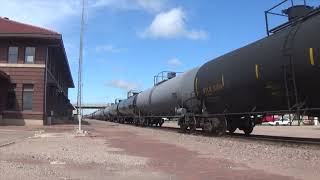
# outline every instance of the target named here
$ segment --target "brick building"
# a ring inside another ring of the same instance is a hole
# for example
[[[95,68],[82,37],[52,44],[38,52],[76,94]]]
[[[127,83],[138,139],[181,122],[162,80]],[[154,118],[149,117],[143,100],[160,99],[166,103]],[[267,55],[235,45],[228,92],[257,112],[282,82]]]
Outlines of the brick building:
[[[74,86],[61,34],[53,31],[42,28],[13,21],[6,18],[0,18],[0,125],[29,125],[27,124],[38,125],[47,124],[49,117],[53,117],[54,122],[63,121],[71,117],[73,108],[68,98],[68,88],[73,88]]]

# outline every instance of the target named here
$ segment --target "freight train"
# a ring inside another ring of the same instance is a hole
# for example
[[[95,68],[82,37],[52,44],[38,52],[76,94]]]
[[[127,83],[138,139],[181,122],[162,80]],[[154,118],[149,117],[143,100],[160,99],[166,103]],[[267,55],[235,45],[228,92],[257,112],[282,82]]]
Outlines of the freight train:
[[[217,135],[221,135],[228,131],[232,133],[237,129],[243,130],[245,134],[250,134],[253,130],[254,126],[260,122],[265,115],[275,114],[294,113],[300,115],[318,116],[320,109],[320,9],[311,6],[303,5],[294,5],[283,11],[289,21],[271,30],[267,29],[268,36],[260,40],[210,61],[199,67],[178,75],[171,72],[163,72],[154,77],[154,86],[146,91],[130,94],[127,99],[117,102],[110,107],[96,112],[90,115],[90,118],[114,121],[122,123],[131,123],[143,126],[162,125],[164,118],[178,118],[178,124],[183,131],[192,131],[198,128]]]

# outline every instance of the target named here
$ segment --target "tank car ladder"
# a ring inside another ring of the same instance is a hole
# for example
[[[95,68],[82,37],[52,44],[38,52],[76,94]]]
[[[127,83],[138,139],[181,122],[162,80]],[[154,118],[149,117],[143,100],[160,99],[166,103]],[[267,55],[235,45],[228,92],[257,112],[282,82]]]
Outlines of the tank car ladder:
[[[286,95],[288,108],[289,110],[293,109],[300,104],[298,98],[297,86],[296,85],[294,68],[292,64],[290,64],[284,66],[284,79]]]
[[[288,61],[288,63],[284,64],[283,68],[284,76],[284,80],[285,90],[287,102],[288,109],[291,113],[292,110],[296,111],[296,116],[298,116],[298,120],[300,125],[300,110],[304,104],[299,102],[298,93],[295,74],[294,66],[293,61],[293,49],[295,36],[299,29],[299,24],[295,24],[290,30],[284,44],[283,49],[283,53],[286,58]]]

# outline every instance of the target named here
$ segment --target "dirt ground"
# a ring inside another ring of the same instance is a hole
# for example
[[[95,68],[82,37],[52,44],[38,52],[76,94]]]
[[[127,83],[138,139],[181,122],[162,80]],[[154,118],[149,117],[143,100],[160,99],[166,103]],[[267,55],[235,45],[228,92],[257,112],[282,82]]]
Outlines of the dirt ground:
[[[9,127],[0,127],[0,179],[35,179],[92,179],[96,180],[105,179],[120,180],[124,179],[139,180],[148,180],[153,179],[158,180],[212,180],[235,179],[239,180],[256,179],[267,180],[288,179],[317,179],[320,175],[320,147],[313,146],[305,147],[291,145],[254,142],[246,141],[238,141],[234,139],[198,136],[165,131],[157,129],[143,128],[127,125],[120,125],[108,122],[94,121],[89,120],[90,124],[83,127],[89,133],[85,136],[78,136],[75,132],[76,125],[58,125],[49,127],[33,128]]]

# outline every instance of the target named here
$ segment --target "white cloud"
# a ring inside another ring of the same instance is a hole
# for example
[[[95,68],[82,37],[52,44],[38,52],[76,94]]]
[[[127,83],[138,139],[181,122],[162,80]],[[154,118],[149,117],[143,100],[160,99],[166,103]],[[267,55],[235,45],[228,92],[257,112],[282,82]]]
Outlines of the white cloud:
[[[204,39],[208,37],[205,31],[201,30],[188,30],[186,26],[186,16],[184,12],[181,8],[174,8],[169,11],[160,13],[156,16],[151,24],[141,35],[143,37],[156,38],[154,39],[161,38],[179,38],[183,37],[188,38],[194,40]]]
[[[112,45],[108,44],[105,45],[99,45],[95,47],[95,50],[98,52],[103,52],[114,53],[118,53],[124,50],[122,48],[118,48]]]
[[[0,16],[4,17],[21,22],[49,28],[56,28],[61,21],[66,19],[71,16],[76,15],[80,13],[80,4],[78,1],[62,0],[47,1],[39,0],[31,0],[27,1],[17,0],[0,0]]]
[[[201,30],[191,30],[193,31],[189,31],[186,35],[188,38],[194,40],[207,39],[207,33],[205,31]]]
[[[168,1],[169,0],[137,0],[137,2],[139,5],[141,7],[146,10],[156,12],[163,10],[165,8]]]
[[[0,0],[0,16],[9,18],[13,20],[47,28],[52,29],[57,29],[61,28],[62,24],[66,22],[67,19],[76,15],[80,15],[81,11],[81,0],[27,0],[29,1],[21,0]],[[166,7],[168,0],[85,0],[86,11],[93,11],[99,8],[103,8],[107,7],[111,8],[127,10],[144,10],[150,12],[158,12],[162,10]],[[80,23],[80,18],[78,19],[77,23]]]
[[[182,63],[179,59],[175,58],[172,58],[174,59],[170,59],[167,63],[169,64],[167,65],[174,66],[181,66],[182,64]]]
[[[120,89],[128,91],[131,90],[136,89],[140,86],[137,84],[132,82],[128,82],[123,80],[113,80],[109,82],[107,82],[107,86]]]
[[[128,3],[130,3],[126,0],[99,0],[95,1],[92,5],[92,7],[99,7],[97,8],[104,7],[110,7],[122,9],[128,9],[130,7]]]
[[[92,5],[92,7],[99,7],[97,8],[108,7],[117,9],[132,10],[145,10],[151,12],[158,12],[164,9],[165,8],[168,1],[169,0],[96,0]]]

